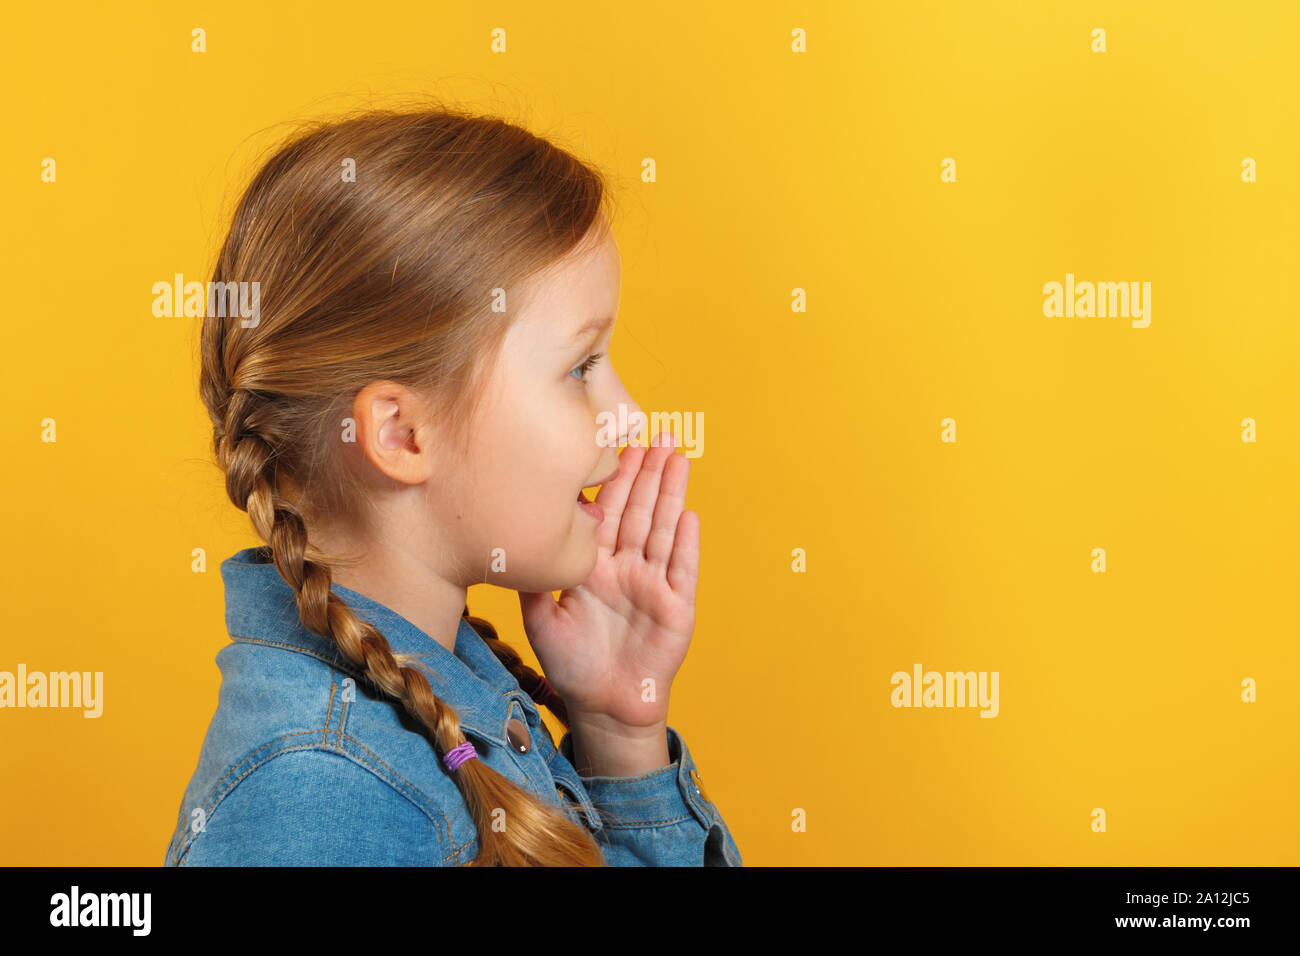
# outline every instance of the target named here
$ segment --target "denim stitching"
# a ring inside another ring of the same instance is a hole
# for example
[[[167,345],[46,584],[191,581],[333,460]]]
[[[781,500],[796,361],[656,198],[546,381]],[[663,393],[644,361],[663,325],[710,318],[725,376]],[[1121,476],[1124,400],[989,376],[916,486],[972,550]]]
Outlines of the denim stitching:
[[[257,769],[276,757],[286,753],[303,751],[320,750],[313,744],[304,744],[285,748],[258,762],[243,773],[221,796],[218,803],[244,779]],[[455,842],[450,835],[450,825],[445,816],[440,812],[445,822],[447,822],[447,838],[451,845],[455,848],[452,853],[442,858],[441,862],[445,862],[457,854],[464,846],[457,848]],[[393,789],[402,795],[418,809],[431,819],[436,828],[436,822],[424,807],[422,807],[399,789],[394,787]],[[378,768],[373,767],[363,759],[354,754],[347,754],[348,759],[354,760],[359,764],[372,771],[377,772]],[[181,860],[186,856],[197,838],[197,834],[194,839],[189,840],[183,852],[180,852],[176,859],[178,866]],[[305,733],[315,733],[315,731],[306,731],[308,732],[286,735],[284,737],[297,736],[301,736]],[[377,773],[382,781],[392,787],[391,782],[384,779],[382,775]],[[344,751],[330,751],[327,747],[324,752],[337,752],[343,755]],[[412,789],[423,796],[422,792],[412,786]],[[439,833],[440,838],[443,835]],[[230,775],[228,771],[227,776]],[[353,738],[347,738],[350,740]],[[213,809],[215,810],[215,805]]]
[[[238,780],[224,791],[219,794],[216,792],[236,770],[238,766],[248,759],[256,759],[260,753],[268,749],[289,738],[294,737],[314,734],[319,731],[314,730],[308,730],[308,731],[296,732],[283,735],[246,754],[237,762],[231,765],[213,785],[209,798],[203,805],[203,810],[206,818],[214,810],[216,805],[233,786],[239,782]],[[450,822],[434,801],[428,797],[425,793],[400,774],[397,773],[394,768],[367,747],[359,740],[344,733],[340,730],[338,735],[340,740],[346,740],[363,750],[387,771],[391,775],[399,780],[407,787],[414,792],[420,795],[429,805],[437,809],[442,816],[447,826],[447,832],[449,841],[455,846],[455,841],[450,837],[451,829]],[[334,750],[341,754],[348,753],[339,745],[331,749],[327,742],[322,744],[322,749],[329,751]],[[271,757],[260,760],[254,765],[253,769],[272,758]],[[178,849],[177,863],[183,854]],[[420,809],[428,815],[428,810],[424,808]],[[385,780],[389,785],[393,786],[392,782]],[[246,773],[238,779],[242,780]],[[401,792],[400,788],[394,787],[396,789]],[[185,852],[189,852],[187,846]],[[403,793],[409,799],[411,798]]]
[[[606,826],[616,829],[643,826],[655,826],[671,824],[693,819],[698,823],[700,815],[710,819],[702,824],[707,831],[713,821],[713,814],[696,806],[689,795],[681,793],[681,782],[678,778],[678,792],[683,798],[683,802],[687,804],[688,813],[668,820],[647,820],[622,818],[622,823],[606,823]],[[671,765],[635,777],[603,778],[621,781],[631,781],[644,780],[659,775],[674,773],[679,769],[676,765]],[[587,781],[599,779],[595,777],[583,778],[585,784],[590,786]],[[682,768],[688,767],[683,753],[682,758]],[[592,795],[591,799],[598,804],[598,795]],[[597,781],[596,788],[600,787],[601,783]]]
[[[564,769],[561,763],[558,774],[554,765],[556,756],[564,756],[562,750],[556,746],[552,738],[550,749],[546,758],[547,767],[551,772],[553,781],[558,784],[562,784],[568,789],[576,804],[574,810],[579,813],[587,828],[595,832],[606,826],[599,806],[592,798],[581,775],[574,768],[572,772],[577,779],[576,785],[568,776],[569,771]]]
[[[433,801],[423,790],[413,784],[400,774],[389,764],[363,744],[360,740],[339,730],[338,737],[340,741],[345,740],[366,752],[379,767],[373,767],[359,756],[344,749],[340,744],[336,745],[336,751],[358,761],[373,770],[381,770],[400,780],[415,794],[442,816],[445,826],[445,837],[453,848],[453,852],[441,860],[444,862],[459,853],[468,843],[458,846],[452,834],[452,827],[449,819],[438,804]],[[420,806],[417,802],[381,774],[381,779],[396,791],[404,796],[427,816],[431,816],[428,809]]]
[[[455,848],[456,844],[451,835],[451,824],[445,813],[441,809],[427,794],[400,774],[390,765],[358,739],[340,731],[339,736],[341,740],[345,740],[362,750],[368,755],[388,773],[402,782],[407,787],[422,798],[442,815],[446,828],[449,841]],[[339,753],[349,753],[340,746]],[[392,785],[391,781],[385,781]]]
[[[643,780],[661,774],[674,773],[678,768],[674,765],[670,764],[668,766],[636,776],[626,777],[603,777],[599,775],[586,776],[579,774],[580,778],[587,780],[592,780],[611,779],[621,781],[632,781]]]
[[[285,642],[280,642],[257,638],[252,638],[233,634],[229,635],[232,641],[280,648],[312,657],[344,672],[355,678],[358,672],[345,664],[340,662],[337,657],[328,658],[314,650]],[[340,728],[337,733],[338,741],[345,739],[364,750],[386,769],[409,787],[428,801],[430,805],[437,806],[421,791],[415,787],[398,774],[385,762],[380,759],[377,755],[358,740],[343,732],[343,716],[340,720]],[[453,853],[443,858],[442,862],[445,862],[465,849],[470,843],[468,842],[457,847],[454,839],[451,835],[451,829],[450,824],[445,814],[441,814],[447,825],[447,837],[452,846],[456,848]],[[323,734],[322,748],[326,750],[330,749],[325,738],[328,732],[329,715],[327,711],[326,725],[322,728]],[[180,857],[188,853],[189,848],[187,845],[183,854],[177,846],[177,856],[173,857],[179,865]],[[222,783],[234,769],[233,765],[217,782],[214,787]],[[331,677],[332,688],[331,693],[330,710],[332,713],[332,702],[334,691],[333,673]],[[340,743],[336,743],[335,748],[339,753],[345,753]],[[513,689],[508,692],[503,692],[503,697],[518,693]],[[467,726],[466,728],[472,732],[477,730],[480,734],[484,733],[476,728]],[[275,741],[259,749],[259,751],[273,745]],[[593,814],[598,812],[593,804],[592,809]],[[344,713],[346,713],[347,702],[344,702]],[[297,736],[301,734],[291,734],[284,737]],[[205,814],[209,812],[205,804]],[[307,731],[302,733],[311,733],[314,731]],[[249,755],[245,755],[244,759],[248,759]],[[549,768],[550,757],[547,762]],[[489,735],[488,739],[493,739]]]
[[[567,808],[580,815],[579,819],[589,830],[596,831],[605,825],[598,806],[591,800],[590,796],[574,788],[572,782],[561,776],[552,776],[555,785],[564,787],[569,793],[574,802],[572,806]],[[592,825],[593,818],[598,824]]]
[[[292,737],[302,736],[317,733],[313,730],[285,734],[281,736],[244,756],[241,760],[230,766],[214,784],[208,800],[202,805],[205,819],[209,816],[221,799],[241,780],[248,774],[246,773],[224,790],[219,793],[216,792],[231,774],[235,772],[238,766],[246,760],[256,758],[258,754]],[[349,735],[343,734],[340,730],[340,738],[345,739],[355,744],[369,755],[389,773],[401,781],[412,791],[419,794],[428,803],[436,808],[436,804],[416,786],[399,774],[376,754],[359,741]],[[260,766],[281,752],[285,752],[289,749],[305,749],[301,747],[296,748],[287,748],[258,761],[248,772]],[[455,841],[450,839],[450,823],[445,814],[438,810],[447,826],[447,831],[450,842],[455,846]],[[341,754],[346,753],[341,746],[336,749]],[[185,854],[178,852],[177,862]],[[330,750],[327,744],[322,749]],[[428,811],[422,808],[420,809],[428,815]],[[365,763],[357,756],[358,762]],[[392,787],[391,781],[385,780]],[[403,793],[409,801],[410,797]],[[185,852],[189,852],[187,846]],[[400,792],[399,788],[393,787]],[[348,754],[355,757],[356,755]]]
[[[328,747],[328,730],[332,713],[332,706],[337,686],[333,680],[333,675],[331,672],[331,691],[324,723],[322,730],[322,746]]]
[[[570,791],[577,804],[576,809],[582,810],[583,818],[588,821],[587,825],[589,829],[598,829],[604,825],[599,813],[599,809],[582,783],[580,775],[577,789],[565,775],[563,769],[558,775],[552,765],[556,755],[561,751],[553,746],[546,760],[546,764],[551,773],[553,781],[557,784],[564,784]],[[592,827],[590,821],[592,817],[601,821],[600,826]]]
[[[177,853],[179,852],[180,846],[184,841],[183,831],[184,811],[184,800],[182,796],[181,806],[178,811],[177,823],[169,849],[169,857],[175,866],[177,862]]]
[[[339,727],[336,733],[336,741],[335,746],[341,749],[341,742],[348,711],[349,701],[344,699],[339,721]]]
[[[349,702],[345,697],[341,697],[341,708],[338,728],[335,732],[336,739],[333,746],[341,752],[341,740],[347,716]],[[336,689],[340,686],[335,679],[338,675],[335,670],[331,670],[331,712],[332,710],[332,700]],[[328,731],[329,723],[327,719],[324,744],[328,747]]]
[[[244,755],[239,761],[232,763],[218,780],[212,785],[212,791],[218,790],[231,774],[235,772],[240,764],[249,759],[254,759],[262,752],[288,738],[314,734],[318,731],[310,730],[285,734]],[[208,812],[208,806],[206,802],[203,807],[206,816]],[[221,797],[216,797],[218,802]]]
[[[349,663],[342,662],[336,657],[328,658],[315,651],[292,644],[230,634],[232,641],[240,643],[255,644],[280,648],[312,657],[346,673],[358,680],[366,679],[361,671],[353,669]],[[493,738],[491,734],[471,724],[462,723],[462,727],[466,729],[471,733],[477,734],[500,744],[501,739]]]
[[[240,635],[230,634],[232,641],[276,647],[303,654],[314,658],[328,664],[333,668],[342,671],[352,677],[357,678],[359,672],[341,662],[336,658],[327,658],[315,651],[292,644],[257,638],[244,637]],[[343,732],[343,717],[341,716],[339,730],[337,734],[338,741],[345,739],[357,745],[384,767],[390,773],[427,800],[431,806],[436,806],[430,798],[399,774],[376,754],[358,740]],[[325,725],[322,729],[323,733],[322,745],[324,749],[330,749],[326,739],[329,721],[329,713],[332,709],[332,702],[335,686],[333,671],[331,677],[331,694],[330,707],[327,713]],[[450,836],[450,824],[444,813],[443,820],[447,822],[449,841],[455,846],[455,841]],[[233,765],[214,786],[220,785],[233,769]],[[345,753],[340,743],[336,742],[335,748],[340,753]],[[481,730],[466,725],[466,729],[482,734]],[[344,701],[344,716],[346,713],[347,701]],[[253,754],[247,754],[243,759],[247,759]],[[264,746],[272,746],[276,741],[272,742]],[[469,844],[463,844],[461,849]]]
[[[699,821],[690,813],[684,815],[664,820],[647,820],[623,818],[619,822],[605,823],[607,829],[627,829],[654,826],[661,826],[679,823],[684,821],[693,820]]]
[[[423,791],[400,774],[389,764],[381,758],[378,754],[371,750],[360,740],[340,731],[339,738],[355,745],[362,750],[391,774],[412,790],[423,795]],[[337,752],[344,753],[348,752],[339,747]]]
[[[232,641],[237,642],[270,646],[284,649],[310,656],[341,669],[349,669],[336,658],[327,658],[323,655],[313,650],[289,643],[272,641],[264,639],[252,638],[231,634]]]
[[[452,829],[449,819],[438,804],[427,794],[400,774],[390,765],[358,739],[339,730],[339,740],[345,740],[364,751],[384,770],[399,780],[441,814],[446,825],[447,839],[458,852],[470,843],[461,844],[458,848],[452,833]],[[343,749],[340,744],[338,753],[350,753]],[[391,781],[385,781],[392,785]]]
[[[234,782],[224,793],[222,793],[218,803],[244,779],[257,769],[276,757],[285,753],[307,751],[318,749],[314,744],[303,744],[285,748],[269,756],[255,764],[247,770],[237,779]],[[368,764],[367,765],[363,759],[357,758],[357,762],[370,769],[375,769]],[[190,848],[193,844],[194,840],[191,840],[183,855],[187,855]],[[296,734],[286,735],[286,737],[291,736],[302,736],[301,732]],[[314,731],[304,732],[307,733],[314,733]],[[228,771],[225,776],[229,776],[229,771]],[[328,748],[324,749],[328,752]],[[197,834],[195,838],[197,840]],[[215,811],[215,806],[213,808]]]

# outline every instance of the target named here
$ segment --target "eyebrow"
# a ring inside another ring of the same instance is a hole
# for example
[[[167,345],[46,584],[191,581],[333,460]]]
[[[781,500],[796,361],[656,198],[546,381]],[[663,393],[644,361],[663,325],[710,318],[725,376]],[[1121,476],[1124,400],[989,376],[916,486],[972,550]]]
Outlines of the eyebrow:
[[[580,328],[576,331],[570,340],[570,344],[575,344],[589,333],[596,330],[602,330],[608,327],[613,321],[612,317],[602,317],[589,320]]]

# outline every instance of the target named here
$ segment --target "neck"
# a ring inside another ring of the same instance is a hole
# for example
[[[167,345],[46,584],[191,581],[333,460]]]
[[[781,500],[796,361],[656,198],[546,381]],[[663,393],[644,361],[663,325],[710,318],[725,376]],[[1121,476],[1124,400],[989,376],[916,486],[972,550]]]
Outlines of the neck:
[[[331,566],[332,581],[366,596],[401,615],[450,652],[454,652],[456,638],[467,599],[467,588],[444,579],[417,556],[398,547],[379,548],[373,547],[361,553],[355,564]]]

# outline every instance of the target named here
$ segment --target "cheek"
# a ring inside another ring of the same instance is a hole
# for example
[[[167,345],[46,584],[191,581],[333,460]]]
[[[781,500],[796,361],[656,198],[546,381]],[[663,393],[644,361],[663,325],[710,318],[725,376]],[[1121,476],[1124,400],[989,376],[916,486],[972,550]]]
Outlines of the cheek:
[[[582,396],[560,396],[568,401],[551,402],[546,414],[537,416],[513,452],[522,482],[532,486],[529,493],[535,497],[554,497],[576,499],[583,482],[592,476],[602,451],[598,446],[595,413],[589,409]]]
[[[582,515],[577,511],[577,495],[584,481],[591,477],[603,452],[596,441],[596,420],[580,388],[574,385],[572,393],[563,388],[520,396],[513,405],[501,409],[484,425],[474,444],[472,463],[477,516],[501,532],[510,533],[513,526],[543,536],[566,533],[570,524]]]
[[[485,564],[485,579],[506,586],[532,590],[563,589],[586,580],[595,561],[594,530],[599,524],[579,509],[577,498],[580,487],[596,470],[599,452],[583,420],[575,420],[571,410],[565,428],[539,427],[531,433],[518,433],[480,447],[486,454],[475,464],[480,480],[467,491],[467,509],[461,522],[465,552]],[[504,576],[490,574],[496,555],[505,557]]]
[[[517,428],[501,431],[483,448],[484,454],[475,464],[477,476],[474,506],[480,517],[502,532],[510,534],[512,527],[538,534],[572,520],[565,504],[576,504],[578,490],[593,466],[580,453],[581,443],[574,437],[583,435],[581,428],[558,429],[552,421],[536,421],[532,428]]]

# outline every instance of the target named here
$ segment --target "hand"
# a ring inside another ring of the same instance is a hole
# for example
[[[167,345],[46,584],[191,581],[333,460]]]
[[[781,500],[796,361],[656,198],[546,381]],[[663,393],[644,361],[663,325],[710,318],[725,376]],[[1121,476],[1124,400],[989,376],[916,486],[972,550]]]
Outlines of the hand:
[[[604,484],[595,500],[605,513],[597,532],[597,562],[586,582],[562,592],[557,603],[549,592],[519,592],[525,633],[550,683],[565,700],[571,726],[596,723],[608,728],[654,731],[666,724],[670,685],[686,654],[695,623],[695,595],[698,577],[700,528],[698,513],[683,509],[690,461],[675,453],[676,437],[660,433],[650,449],[631,443],[620,454],[618,477]],[[642,700],[645,680],[653,680],[655,700]]]

